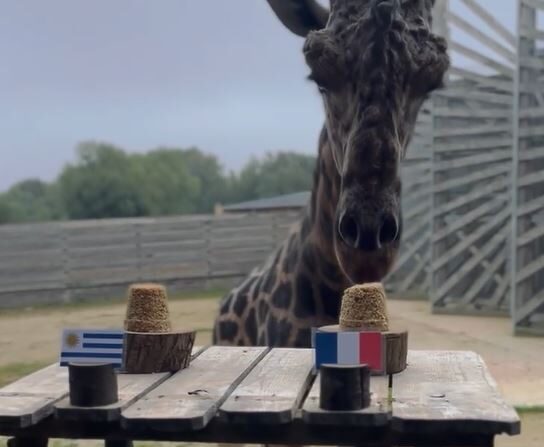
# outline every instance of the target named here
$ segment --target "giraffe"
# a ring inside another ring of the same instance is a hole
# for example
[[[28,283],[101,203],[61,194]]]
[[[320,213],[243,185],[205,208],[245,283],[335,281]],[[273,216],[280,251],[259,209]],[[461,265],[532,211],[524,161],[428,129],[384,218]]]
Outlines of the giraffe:
[[[309,79],[315,83],[324,105],[325,123],[318,139],[318,155],[310,202],[284,242],[261,267],[254,269],[245,280],[222,299],[213,332],[213,343],[223,345],[254,345],[284,347],[310,347],[312,327],[337,323],[342,292],[347,287],[356,283],[381,281],[394,265],[402,234],[400,165],[412,135],[419,110],[430,93],[441,86],[449,64],[446,41],[431,32],[433,0],[331,0],[330,12],[314,0],[266,0],[287,29],[305,38],[303,53],[310,72]]]

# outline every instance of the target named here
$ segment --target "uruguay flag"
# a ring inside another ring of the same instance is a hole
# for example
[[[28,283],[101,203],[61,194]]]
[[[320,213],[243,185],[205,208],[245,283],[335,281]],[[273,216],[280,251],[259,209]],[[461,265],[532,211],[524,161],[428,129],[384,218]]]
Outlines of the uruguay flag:
[[[62,336],[62,346],[60,360],[60,366],[68,366],[68,363],[110,363],[118,368],[122,366],[123,360],[124,332],[120,330],[73,329],[64,329]]]

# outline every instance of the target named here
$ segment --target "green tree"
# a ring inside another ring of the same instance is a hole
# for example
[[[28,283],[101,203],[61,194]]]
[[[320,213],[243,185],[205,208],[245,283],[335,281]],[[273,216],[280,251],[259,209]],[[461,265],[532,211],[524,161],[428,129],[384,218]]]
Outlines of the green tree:
[[[231,179],[233,192],[230,200],[239,201],[269,197],[307,190],[311,189],[313,182],[313,175],[316,161],[315,157],[292,152],[279,152],[275,153],[269,153],[262,159],[252,158],[238,175]]]
[[[81,144],[77,149],[78,157],[76,165],[67,165],[62,172],[58,181],[64,206],[67,216],[72,219],[143,216],[149,213],[141,193],[140,176],[141,172],[137,169],[131,159],[120,149],[108,144],[90,142]]]
[[[183,152],[175,149],[158,149],[143,155],[136,155],[132,156],[135,163],[135,176],[138,180],[140,198],[144,202],[148,215],[167,215],[193,213],[197,210],[197,204],[201,187],[200,181],[197,176],[193,175],[188,168]]]
[[[58,219],[62,214],[57,190],[54,186],[38,179],[28,179],[17,183],[10,188],[7,192],[3,194],[2,217],[3,221],[18,222],[34,222]]]
[[[200,190],[196,199],[195,206],[195,211],[199,213],[205,213],[212,212],[215,204],[224,202],[228,197],[228,187],[227,180],[223,173],[223,169],[216,156],[204,153],[196,148],[191,148],[182,151],[184,161],[189,172],[198,179]]]
[[[6,193],[2,193],[4,194],[0,194],[0,224],[4,224],[9,223],[13,221],[13,216],[11,208],[11,206],[7,197]]]

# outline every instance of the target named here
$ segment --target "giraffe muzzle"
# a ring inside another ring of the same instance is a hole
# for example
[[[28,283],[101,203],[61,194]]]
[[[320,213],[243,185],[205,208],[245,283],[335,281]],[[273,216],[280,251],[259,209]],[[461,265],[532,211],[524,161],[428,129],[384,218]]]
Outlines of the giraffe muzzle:
[[[339,235],[342,240],[348,247],[368,252],[373,252],[378,250],[384,246],[396,241],[399,236],[399,223],[397,218],[391,213],[385,213],[381,215],[376,219],[369,218],[369,216],[363,216],[359,213],[345,211],[340,216],[337,226]]]

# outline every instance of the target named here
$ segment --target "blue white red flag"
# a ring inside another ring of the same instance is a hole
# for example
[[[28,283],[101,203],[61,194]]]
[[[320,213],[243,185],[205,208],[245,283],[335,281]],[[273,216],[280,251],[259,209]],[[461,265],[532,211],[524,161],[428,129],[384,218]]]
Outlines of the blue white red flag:
[[[383,374],[385,367],[385,341],[382,333],[378,332],[365,331],[357,332],[326,332],[316,329],[313,335],[313,345],[315,349],[315,366],[318,368],[323,364],[357,365],[362,364],[367,364],[374,373]]]

